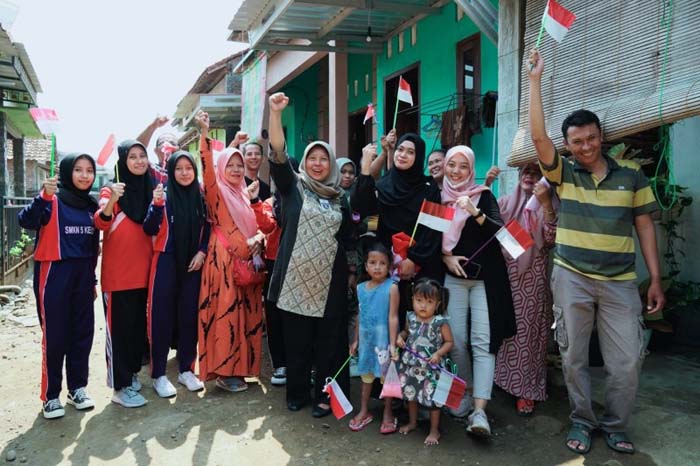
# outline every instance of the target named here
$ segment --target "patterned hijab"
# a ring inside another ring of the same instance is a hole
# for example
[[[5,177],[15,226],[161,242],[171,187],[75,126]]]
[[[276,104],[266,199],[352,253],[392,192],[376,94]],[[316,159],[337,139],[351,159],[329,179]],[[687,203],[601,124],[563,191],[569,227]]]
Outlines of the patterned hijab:
[[[335,161],[335,155],[333,150],[329,144],[323,141],[314,141],[306,146],[302,159],[299,165],[299,174],[302,184],[309,189],[322,198],[331,199],[337,198],[344,192],[340,186],[340,171]],[[311,150],[318,146],[322,147],[327,153],[329,157],[329,174],[324,181],[317,181],[307,174],[305,167],[306,159]]]

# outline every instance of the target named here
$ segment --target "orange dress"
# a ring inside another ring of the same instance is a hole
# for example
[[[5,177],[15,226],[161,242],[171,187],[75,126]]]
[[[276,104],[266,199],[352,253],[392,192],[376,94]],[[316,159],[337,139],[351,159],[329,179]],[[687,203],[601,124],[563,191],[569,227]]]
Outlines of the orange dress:
[[[232,258],[213,230],[209,240],[207,257],[203,266],[199,302],[198,350],[199,354],[199,377],[203,380],[211,380],[217,377],[248,376],[258,376],[260,372],[262,352],[262,284],[244,287],[235,286],[232,281]],[[219,192],[209,140],[201,140],[200,147],[202,162],[205,197],[209,219],[213,229],[217,227],[226,239],[236,255],[250,260],[246,239],[233,220]]]

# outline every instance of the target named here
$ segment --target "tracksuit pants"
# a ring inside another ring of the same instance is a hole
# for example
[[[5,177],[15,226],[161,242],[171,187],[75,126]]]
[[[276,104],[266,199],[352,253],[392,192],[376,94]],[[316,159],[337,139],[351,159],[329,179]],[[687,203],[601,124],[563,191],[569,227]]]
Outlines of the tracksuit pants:
[[[193,371],[197,348],[197,319],[201,272],[188,272],[179,280],[177,276],[175,255],[171,253],[155,252],[152,260],[147,318],[147,326],[150,345],[150,357],[151,377],[156,378],[165,375],[167,359],[175,329],[177,337],[176,345],[180,372]]]
[[[103,292],[103,300],[107,333],[106,340],[107,385],[117,391],[132,384],[132,375],[141,370],[141,362],[145,344],[146,320],[147,288],[137,289]]]
[[[47,262],[36,262],[33,281],[38,313],[43,335],[42,342],[42,374],[40,396],[42,401],[58,398],[61,390],[64,359],[66,368],[67,383],[69,391],[88,386],[88,363],[94,335],[94,316],[95,258],[78,258]]]
[[[267,341],[273,368],[276,369],[282,367],[286,367],[286,361],[284,343],[282,310],[278,309],[275,303],[266,298],[274,265],[274,261],[266,260],[266,267],[268,272],[263,290],[264,303],[265,309],[265,318]]]

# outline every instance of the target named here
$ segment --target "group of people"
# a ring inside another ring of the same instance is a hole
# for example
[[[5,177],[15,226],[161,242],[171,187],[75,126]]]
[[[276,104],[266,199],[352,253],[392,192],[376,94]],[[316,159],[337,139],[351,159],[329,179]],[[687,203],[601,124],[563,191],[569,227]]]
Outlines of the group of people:
[[[491,435],[486,409],[494,383],[515,397],[517,413],[530,416],[537,401],[546,400],[546,349],[553,319],[573,413],[566,446],[579,454],[589,451],[593,428],[601,428],[611,449],[631,453],[635,449],[626,434],[642,358],[640,315],[642,306],[634,284],[634,227],[651,277],[646,308],[653,313],[664,306],[651,213],[655,208],[654,196],[638,166],[602,155],[600,121],[585,109],[572,113],[561,127],[570,158],[562,159],[546,132],[539,89],[543,62],[536,49],[530,55],[530,127],[540,163],[521,166],[516,189],[497,200],[489,187],[499,174],[497,166],[488,171],[484,185],[475,182],[475,153],[463,144],[429,154],[426,164],[426,143],[417,134],[396,135],[394,129],[381,139],[381,153],[374,143],[364,147],[359,168],[350,159],[337,157],[324,140],[308,143],[298,165],[287,153],[281,115],[290,100],[281,92],[269,97],[269,163],[273,190],[256,175],[265,150],[240,131],[226,150],[215,155],[209,137],[209,115],[201,112],[194,118],[200,133],[201,185],[195,158],[163,136],[155,144],[161,167],[150,167],[146,147],[157,122],[138,138],[120,143],[114,181],[100,190],[99,201],[89,195],[95,178],[95,161],[87,154],[69,154],[59,162],[59,176],[47,179],[40,194],[19,215],[21,227],[37,231],[34,286],[43,334],[41,398],[44,418],[57,418],[66,414],[60,399],[64,358],[68,389],[67,403],[88,410],[96,404],[87,393],[88,359],[94,332],[95,271],[103,232],[100,281],[106,321],[107,384],[113,389],[112,402],[131,408],[146,405],[138,375],[146,352],[153,386],[159,397],[173,397],[178,392],[165,373],[169,349],[177,348],[178,382],[192,392],[202,390],[206,380],[231,393],[248,389],[245,377],[260,377],[264,330],[273,367],[272,384],[286,386],[287,409],[297,412],[310,403],[314,418],[332,413],[326,385],[332,381],[349,394],[348,352],[355,355],[362,383],[360,411],[349,421],[350,430],[361,431],[374,420],[368,404],[374,389],[394,366],[402,391],[385,397],[380,433],[411,432],[422,412],[431,420],[426,445],[438,444],[441,404],[433,400],[440,374],[448,369],[470,384],[452,415],[468,418],[467,432],[480,436]],[[587,364],[588,340],[595,324],[608,370],[607,410],[599,420],[593,412]],[[503,251],[493,236],[510,220],[517,220],[531,235],[535,244],[515,260]],[[455,214],[446,233],[415,224],[424,201],[453,206]],[[408,423],[399,427],[392,398],[408,402]],[[549,254],[554,247],[554,266],[551,293],[548,284]]]

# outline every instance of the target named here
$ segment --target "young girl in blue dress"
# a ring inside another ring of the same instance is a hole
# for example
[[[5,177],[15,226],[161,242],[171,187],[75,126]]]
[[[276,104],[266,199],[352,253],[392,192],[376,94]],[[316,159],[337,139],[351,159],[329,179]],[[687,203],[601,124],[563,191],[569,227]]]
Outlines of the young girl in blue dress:
[[[359,284],[357,288],[359,304],[359,324],[355,330],[355,336],[349,350],[352,355],[359,349],[358,370],[361,375],[362,383],[360,412],[350,421],[349,426],[352,431],[360,431],[373,421],[373,415],[368,412],[368,405],[373,383],[376,377],[383,379],[389,364],[390,356],[395,353],[395,345],[399,324],[398,313],[399,297],[398,286],[389,278],[390,258],[388,250],[379,242],[367,249],[365,264],[366,271],[370,279]],[[385,435],[396,431],[397,422],[391,408],[392,397],[385,397],[383,417],[380,432]]]

